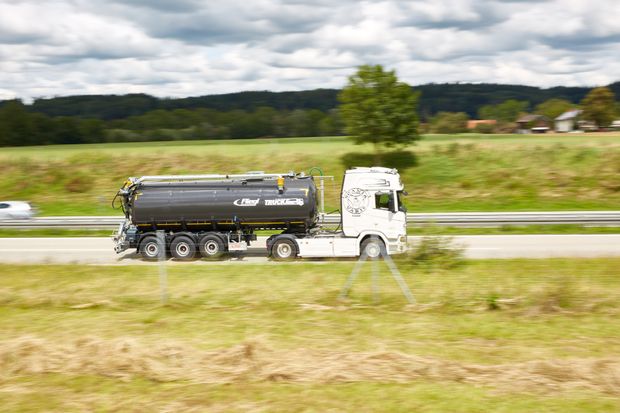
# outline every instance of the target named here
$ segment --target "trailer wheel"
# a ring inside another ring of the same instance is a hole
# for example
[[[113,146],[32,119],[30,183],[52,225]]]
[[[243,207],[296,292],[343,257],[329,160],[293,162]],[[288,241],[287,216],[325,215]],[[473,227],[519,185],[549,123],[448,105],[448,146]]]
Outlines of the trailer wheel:
[[[171,254],[175,259],[180,260],[190,260],[195,257],[196,251],[196,246],[194,241],[190,238],[186,236],[178,236],[171,242],[170,249]]]
[[[360,253],[365,254],[368,258],[373,259],[377,259],[381,256],[387,255],[386,248],[384,242],[380,239],[376,237],[368,237],[362,241],[360,248]]]
[[[225,246],[221,238],[215,235],[206,235],[200,240],[199,245],[199,249],[202,256],[206,258],[215,258],[219,257],[223,254],[225,250]]]
[[[295,258],[297,255],[297,247],[293,241],[285,238],[276,240],[272,246],[271,250],[271,254],[274,259],[281,260],[287,260]]]
[[[141,242],[139,247],[139,251],[142,257],[147,260],[158,260],[160,253],[160,244],[158,240],[155,236],[146,236]]]

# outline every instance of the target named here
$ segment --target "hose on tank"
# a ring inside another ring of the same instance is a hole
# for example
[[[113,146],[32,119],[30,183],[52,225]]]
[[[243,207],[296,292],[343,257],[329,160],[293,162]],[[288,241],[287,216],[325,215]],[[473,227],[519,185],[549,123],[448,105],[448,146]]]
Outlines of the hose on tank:
[[[315,167],[310,168],[309,172],[308,170],[308,175],[312,176],[312,172],[315,170],[318,170],[320,174],[320,176],[322,176],[324,175],[322,169],[318,167],[315,166]]]

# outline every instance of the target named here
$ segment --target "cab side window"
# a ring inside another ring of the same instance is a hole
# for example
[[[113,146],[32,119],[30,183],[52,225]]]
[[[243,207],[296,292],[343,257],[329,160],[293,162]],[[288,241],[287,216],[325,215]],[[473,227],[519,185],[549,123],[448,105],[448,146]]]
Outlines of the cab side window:
[[[389,193],[378,193],[376,194],[375,195],[375,208],[380,209],[390,210],[392,204],[391,199],[392,195]]]

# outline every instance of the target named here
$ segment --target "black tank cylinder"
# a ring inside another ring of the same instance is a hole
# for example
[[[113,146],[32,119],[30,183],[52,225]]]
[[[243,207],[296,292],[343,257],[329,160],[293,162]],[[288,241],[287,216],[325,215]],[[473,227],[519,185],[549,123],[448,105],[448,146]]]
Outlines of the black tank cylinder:
[[[185,227],[191,229],[225,230],[235,228],[283,228],[300,227],[307,228],[315,225],[317,214],[317,200],[316,187],[311,177],[286,177],[284,181],[284,189],[280,192],[275,179],[262,179],[237,181],[142,182],[133,192],[129,200],[132,222],[140,228],[174,229],[176,227]]]

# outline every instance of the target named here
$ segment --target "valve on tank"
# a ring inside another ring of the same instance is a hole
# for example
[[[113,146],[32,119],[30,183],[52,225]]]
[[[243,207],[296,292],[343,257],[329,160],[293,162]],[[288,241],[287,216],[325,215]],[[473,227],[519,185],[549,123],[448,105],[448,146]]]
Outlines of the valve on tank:
[[[284,185],[285,179],[281,176],[277,178],[277,185],[279,193],[282,194],[284,190]]]

